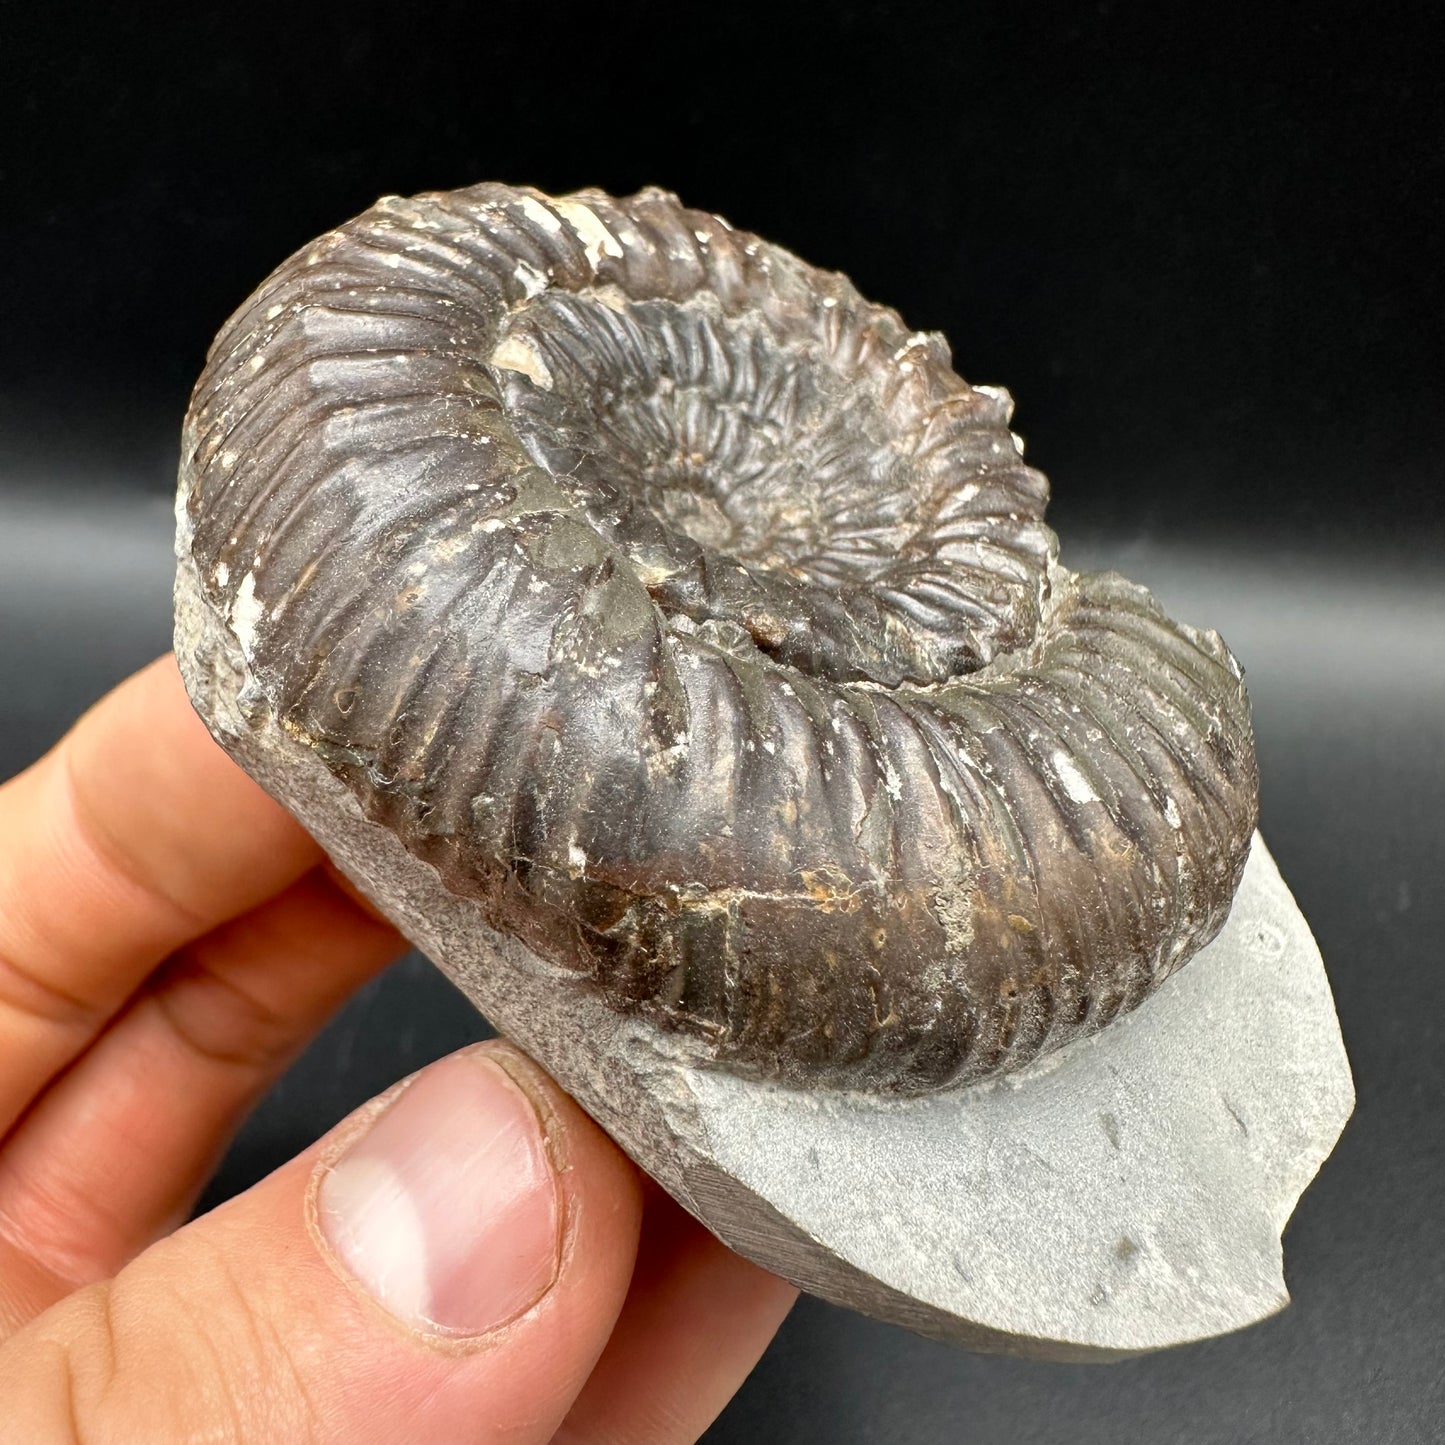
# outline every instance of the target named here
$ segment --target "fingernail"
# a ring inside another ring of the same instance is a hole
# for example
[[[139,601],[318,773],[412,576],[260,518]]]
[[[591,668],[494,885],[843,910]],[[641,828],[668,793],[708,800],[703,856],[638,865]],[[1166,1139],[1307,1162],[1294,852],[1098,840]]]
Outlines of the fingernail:
[[[317,1194],[317,1221],[325,1240],[340,1262],[387,1310],[413,1328],[450,1335],[476,1335],[495,1329],[527,1310],[551,1287],[559,1267],[560,1204],[540,1118],[526,1094],[485,1051],[469,1050],[445,1060],[420,1074],[323,1175]]]

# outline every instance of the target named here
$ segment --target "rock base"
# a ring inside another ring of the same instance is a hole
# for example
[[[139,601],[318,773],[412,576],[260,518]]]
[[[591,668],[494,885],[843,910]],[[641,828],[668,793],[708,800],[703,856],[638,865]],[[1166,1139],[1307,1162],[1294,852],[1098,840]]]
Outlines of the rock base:
[[[1353,1108],[1352,1080],[1321,958],[1307,925],[1258,835],[1226,930],[1157,995],[1103,1032],[1002,1080],[905,1101],[784,1088],[700,1067],[657,1029],[609,1010],[586,983],[487,927],[474,903],[445,891],[435,872],[361,814],[355,799],[310,751],[283,732],[269,714],[234,636],[201,596],[182,535],[177,590],[177,655],[194,705],[227,752],[301,820],[350,879],[461,988],[499,1031],[539,1060],[636,1162],[731,1248],[817,1296],[966,1346],[1066,1359],[1110,1359],[1231,1331],[1265,1318],[1286,1304],[1280,1236],[1299,1196],[1330,1152]]]

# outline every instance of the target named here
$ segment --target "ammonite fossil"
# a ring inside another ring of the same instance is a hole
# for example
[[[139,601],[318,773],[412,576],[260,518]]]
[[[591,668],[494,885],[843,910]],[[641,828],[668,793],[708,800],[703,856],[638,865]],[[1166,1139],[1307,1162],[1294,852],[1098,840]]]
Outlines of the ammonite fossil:
[[[915,333],[847,282],[655,189],[626,199],[485,186],[383,202],[290,258],[246,302],[217,339],[188,416],[182,480],[194,565],[281,727],[313,750],[377,820],[500,928],[726,1067],[787,1082],[911,1094],[1005,1070],[1101,1027],[1143,998],[1221,928],[1244,866],[1256,813],[1255,759],[1241,671],[1218,637],[1170,621],[1144,590],[1115,575],[1068,572],[1043,517],[1048,484],[1022,461],[1005,392],[961,381],[940,335]]]

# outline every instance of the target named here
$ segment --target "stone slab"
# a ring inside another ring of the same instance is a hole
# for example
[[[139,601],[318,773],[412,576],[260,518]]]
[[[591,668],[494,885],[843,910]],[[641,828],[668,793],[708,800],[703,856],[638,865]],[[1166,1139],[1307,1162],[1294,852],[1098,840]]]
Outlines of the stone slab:
[[[1100,1033],[1007,1078],[907,1101],[785,1088],[698,1067],[665,1034],[607,1009],[586,983],[485,926],[474,903],[451,894],[384,829],[365,820],[350,792],[270,718],[235,639],[203,599],[190,566],[182,514],[177,585],[177,654],[194,704],[225,748],[304,823],[347,875],[449,976],[500,1031],[539,1060],[638,1164],[733,1249],[815,1294],[926,1334],[981,1348],[1067,1359],[1108,1359],[1223,1333],[1263,1319],[1286,1304],[1280,1236],[1300,1194],[1331,1150],[1353,1107],[1352,1082],[1321,957],[1306,923],[1259,836],[1226,929],[1145,1005]]]

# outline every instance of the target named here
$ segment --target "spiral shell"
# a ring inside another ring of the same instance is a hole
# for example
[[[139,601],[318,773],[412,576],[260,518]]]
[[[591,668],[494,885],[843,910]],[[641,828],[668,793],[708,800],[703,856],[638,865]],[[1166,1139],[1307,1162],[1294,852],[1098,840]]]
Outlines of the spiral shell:
[[[595,981],[609,1002],[694,1041],[699,1058],[785,1082],[910,1094],[1016,1067],[1131,1009],[1221,927],[1242,872],[1256,815],[1256,765],[1241,671],[1218,637],[1171,622],[1144,590],[1112,574],[1074,574],[1059,566],[1043,477],[1023,464],[1006,393],[960,380],[941,336],[915,333],[848,283],[654,189],[624,200],[587,190],[562,199],[494,184],[381,203],[284,262],[221,331],[192,400],[181,463],[194,560],[210,605],[226,618],[270,712],[455,892],[476,899],[487,922]]]

